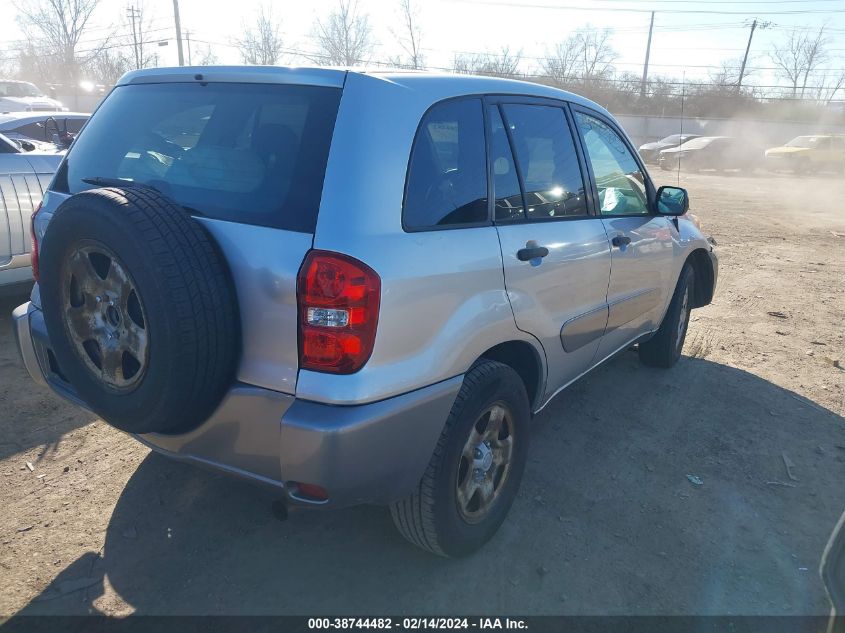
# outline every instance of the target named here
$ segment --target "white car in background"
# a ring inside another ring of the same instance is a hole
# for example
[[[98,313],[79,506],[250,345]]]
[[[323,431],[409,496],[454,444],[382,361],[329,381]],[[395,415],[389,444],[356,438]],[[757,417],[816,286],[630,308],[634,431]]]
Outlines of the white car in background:
[[[47,96],[36,86],[29,82],[14,80],[0,80],[0,113],[14,112],[51,111],[67,111],[60,101]]]
[[[8,138],[0,130],[0,295],[22,289],[33,282],[29,228],[30,218],[41,201],[42,195],[67,150],[56,145],[45,143],[30,143],[25,140]]]

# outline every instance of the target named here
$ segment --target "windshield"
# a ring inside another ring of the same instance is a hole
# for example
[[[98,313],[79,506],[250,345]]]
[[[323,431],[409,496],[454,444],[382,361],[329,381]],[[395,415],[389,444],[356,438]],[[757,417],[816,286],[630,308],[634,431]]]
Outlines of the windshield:
[[[230,84],[166,83],[121,86],[115,89],[77,139],[56,182],[56,188],[73,194],[92,187],[85,179],[121,179],[151,185],[180,204],[210,217],[306,232],[313,232],[341,90],[327,87],[259,84]]]
[[[26,82],[0,82],[0,97],[39,97],[44,95],[34,84]]]
[[[799,136],[788,142],[785,146],[787,147],[808,148],[812,148],[817,146],[821,140],[822,137],[814,136]]]

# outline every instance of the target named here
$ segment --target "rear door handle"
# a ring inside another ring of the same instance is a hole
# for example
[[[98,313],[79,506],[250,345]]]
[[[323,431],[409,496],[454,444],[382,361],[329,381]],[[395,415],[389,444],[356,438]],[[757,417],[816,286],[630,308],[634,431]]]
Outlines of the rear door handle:
[[[529,261],[546,257],[549,253],[548,248],[539,246],[525,247],[517,251],[517,258],[521,261]]]
[[[631,242],[631,237],[619,235],[612,238],[611,242],[614,247],[620,247],[629,245]]]

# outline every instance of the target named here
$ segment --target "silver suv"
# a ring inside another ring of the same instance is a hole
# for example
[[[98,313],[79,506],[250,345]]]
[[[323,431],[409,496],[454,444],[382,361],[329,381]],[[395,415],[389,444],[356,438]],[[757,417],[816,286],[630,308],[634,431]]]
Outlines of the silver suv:
[[[76,140],[53,180],[33,221],[38,286],[13,316],[24,362],[32,377],[162,453],[270,485],[291,505],[329,508],[365,503],[389,505],[398,530],[411,542],[439,555],[459,556],[477,549],[495,533],[514,500],[525,465],[533,416],[566,386],[612,355],[637,343],[644,364],[670,368],[680,356],[691,309],[711,302],[718,268],[711,244],[685,215],[689,203],[684,189],[654,186],[631,143],[608,112],[581,97],[544,86],[492,78],[311,69],[223,68],[148,69],[125,75]]]

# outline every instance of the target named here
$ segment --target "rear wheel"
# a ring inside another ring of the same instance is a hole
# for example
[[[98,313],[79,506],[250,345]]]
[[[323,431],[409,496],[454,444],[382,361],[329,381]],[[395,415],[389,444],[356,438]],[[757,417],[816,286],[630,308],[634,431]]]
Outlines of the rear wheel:
[[[529,439],[530,407],[523,382],[512,368],[499,362],[485,360],[474,365],[466,376],[418,489],[410,496],[391,505],[391,514],[398,531],[411,543],[436,554],[449,557],[463,556],[475,551],[491,538],[504,520],[517,493],[525,465]]]
[[[649,340],[640,344],[638,348],[640,361],[647,365],[665,368],[671,368],[680,358],[688,327],[694,287],[694,273],[692,268],[689,264],[685,264],[682,270],[668,310],[656,334]]]

